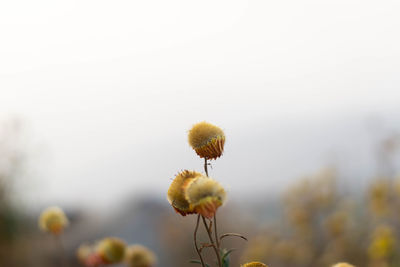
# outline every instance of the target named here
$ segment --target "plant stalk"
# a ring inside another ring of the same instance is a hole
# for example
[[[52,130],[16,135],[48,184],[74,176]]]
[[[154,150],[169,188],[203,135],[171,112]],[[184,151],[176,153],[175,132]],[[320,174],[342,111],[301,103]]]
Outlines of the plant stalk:
[[[197,217],[196,228],[195,226],[194,237],[194,243],[196,251],[200,259],[200,260],[202,267],[206,267],[205,263],[202,256],[200,249],[198,248],[197,239],[197,234],[199,226],[200,217],[200,213]]]

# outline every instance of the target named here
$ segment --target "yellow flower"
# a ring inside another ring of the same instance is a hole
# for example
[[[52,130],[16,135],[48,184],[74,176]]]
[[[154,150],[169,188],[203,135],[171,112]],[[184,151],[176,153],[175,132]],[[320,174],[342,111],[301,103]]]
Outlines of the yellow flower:
[[[103,262],[107,264],[111,264],[120,262],[124,259],[125,251],[125,243],[121,239],[115,238],[105,238],[98,243],[96,247],[96,252],[101,258]]]
[[[39,218],[39,228],[45,232],[49,232],[56,235],[60,234],[68,224],[68,220],[61,208],[57,207],[49,207],[42,212]]]
[[[247,263],[243,265],[240,266],[242,267],[266,267],[268,266],[260,262],[249,262],[251,263]]]
[[[167,194],[167,198],[172,207],[179,213],[183,216],[194,213],[192,205],[186,200],[185,195],[185,190],[190,182],[196,178],[202,176],[202,174],[197,172],[193,171],[184,170],[184,171],[180,173],[175,177],[170,186]]]
[[[156,262],[156,257],[154,253],[152,251],[145,247],[141,245],[131,245],[133,246],[129,246],[126,250],[125,261],[129,267],[151,267],[155,266]]]
[[[373,234],[373,239],[369,246],[368,251],[368,253],[371,259],[384,259],[388,257],[394,252],[396,240],[395,239],[394,233],[391,227],[383,225],[377,227]]]
[[[189,132],[188,139],[191,146],[195,151],[201,158],[211,159],[215,159],[221,156],[223,152],[225,140],[225,136],[223,131],[218,127],[212,124],[205,122],[201,122],[196,124],[195,124]]]
[[[86,261],[93,252],[93,247],[87,244],[81,244],[77,250],[76,254],[78,259],[81,263],[85,263]]]
[[[99,254],[95,251],[95,247],[93,245],[85,244],[81,244],[77,250],[76,253],[78,261],[83,265],[89,267],[100,266],[104,264],[106,264]]]
[[[343,263],[338,263],[332,266],[333,267],[355,267],[355,266],[348,263],[342,262]]]
[[[223,187],[219,183],[212,179],[204,176],[201,176],[190,182],[185,192],[185,196],[188,201],[193,207],[194,211],[208,218],[212,218],[216,212],[219,206],[223,204],[226,198],[226,193]]]

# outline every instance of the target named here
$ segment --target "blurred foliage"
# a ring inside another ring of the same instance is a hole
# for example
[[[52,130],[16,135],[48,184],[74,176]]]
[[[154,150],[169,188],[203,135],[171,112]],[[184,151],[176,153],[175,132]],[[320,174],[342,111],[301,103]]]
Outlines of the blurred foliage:
[[[346,261],[359,266],[379,267],[384,266],[400,266],[400,254],[398,248],[400,237],[400,223],[398,213],[400,206],[400,198],[399,189],[400,178],[378,178],[371,183],[364,196],[358,202],[356,197],[338,192],[335,181],[337,177],[333,170],[324,170],[316,175],[306,178],[289,188],[283,198],[285,213],[281,223],[275,226],[265,233],[257,236],[250,241],[242,256],[242,261],[257,260],[267,263],[271,266],[312,266],[330,266],[336,262]]]
[[[312,267],[331,266],[335,263],[345,261],[360,267],[391,267],[400,266],[400,177],[393,161],[398,153],[399,143],[399,135],[393,135],[379,143],[377,151],[377,171],[367,187],[350,191],[344,189],[340,184],[344,179],[335,168],[326,168],[310,176],[304,177],[288,187],[282,196],[280,205],[273,205],[275,210],[271,212],[270,199],[256,202],[240,203],[241,207],[232,203],[236,197],[230,196],[232,201],[219,213],[218,222],[226,232],[240,232],[249,238],[248,243],[235,238],[224,240],[224,246],[237,249],[230,254],[230,266],[236,266],[251,261],[263,262],[272,267]],[[0,125],[0,266],[58,266],[60,255],[51,238],[39,234],[36,228],[36,219],[23,214],[18,208],[12,195],[14,183],[23,172],[25,158],[24,147],[21,137],[21,128],[18,121],[9,121]],[[140,229],[132,229],[132,222],[116,224],[118,229],[126,224],[129,230],[144,232],[143,236],[153,233],[154,245],[159,246],[158,255],[162,261],[158,266],[190,266],[189,259],[197,259],[193,247],[193,232],[194,216],[187,216],[184,220],[167,206],[160,208],[149,205],[144,208],[148,217],[139,212],[134,214],[136,221],[143,217],[147,221],[139,225]],[[97,237],[113,227],[101,225],[97,228],[98,220],[83,220],[78,216],[65,237],[70,266],[79,266],[74,253],[80,243],[84,240]],[[212,262],[212,251],[208,250],[205,256],[207,261]],[[205,232],[200,232],[199,241],[208,240]],[[113,223],[129,220],[122,216]],[[122,239],[128,231],[120,230]],[[90,229],[92,236],[84,236]],[[153,224],[145,223],[150,220],[157,222]]]
[[[21,173],[23,169],[24,157],[24,153],[22,145],[21,122],[14,119],[12,120],[3,121],[0,125],[0,203],[0,242],[8,242],[15,238],[18,230],[19,216],[12,196],[13,188],[15,181]]]

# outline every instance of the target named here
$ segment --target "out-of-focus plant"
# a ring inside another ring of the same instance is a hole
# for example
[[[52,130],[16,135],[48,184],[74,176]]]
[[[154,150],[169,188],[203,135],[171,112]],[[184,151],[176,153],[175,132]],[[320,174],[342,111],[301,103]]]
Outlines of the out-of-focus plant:
[[[65,257],[65,253],[63,243],[62,245],[61,235],[66,227],[68,226],[69,222],[67,217],[62,209],[56,206],[45,209],[39,216],[38,225],[41,230],[48,233],[52,234],[55,238],[57,242],[62,255]],[[66,266],[67,262],[66,258],[62,258],[62,265]]]
[[[249,263],[247,263],[240,266],[242,267],[266,267],[268,266],[260,262],[251,262]]]
[[[332,266],[333,267],[355,267],[355,266],[348,263],[345,263],[341,262],[343,263],[338,263]]]
[[[15,204],[14,186],[23,172],[26,154],[24,143],[24,138],[23,123],[18,119],[14,119],[1,120],[0,123],[0,205],[0,243],[4,241],[8,242],[16,236],[18,227],[23,221],[19,219],[18,211]]]
[[[128,266],[129,267],[154,267],[157,261],[155,254],[150,250],[148,248],[141,245],[132,245],[126,248],[126,250],[125,261]]]
[[[122,239],[114,237],[108,237],[99,241],[92,245],[88,244],[81,244],[77,250],[77,258],[81,264],[87,267],[93,267],[106,266],[121,263],[124,261],[128,253],[128,248],[126,244]],[[127,266],[131,266],[131,265],[127,263]]]

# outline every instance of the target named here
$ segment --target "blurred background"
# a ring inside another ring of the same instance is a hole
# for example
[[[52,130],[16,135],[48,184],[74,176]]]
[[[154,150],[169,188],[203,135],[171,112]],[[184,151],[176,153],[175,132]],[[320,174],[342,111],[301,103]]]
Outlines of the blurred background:
[[[360,267],[400,266],[400,74],[399,2],[395,1],[294,1],[65,1],[2,1],[0,8],[0,266],[58,266],[61,255],[51,236],[41,233],[37,226],[37,218],[45,207],[57,205],[65,210],[72,223],[62,236],[70,266],[79,266],[74,253],[81,242],[92,242],[106,236],[117,236],[131,243],[144,244],[156,252],[160,266],[192,266],[187,261],[196,257],[192,242],[195,216],[180,217],[167,203],[166,193],[172,178],[183,169],[202,171],[202,161],[187,144],[187,133],[193,124],[204,120],[220,126],[227,136],[224,156],[211,163],[210,176],[218,180],[228,191],[228,203],[219,210],[220,232],[238,232],[248,237],[249,241],[231,239],[223,245],[238,249],[232,253],[232,267],[250,260],[260,260],[272,266],[328,266],[339,261],[348,261]]]

